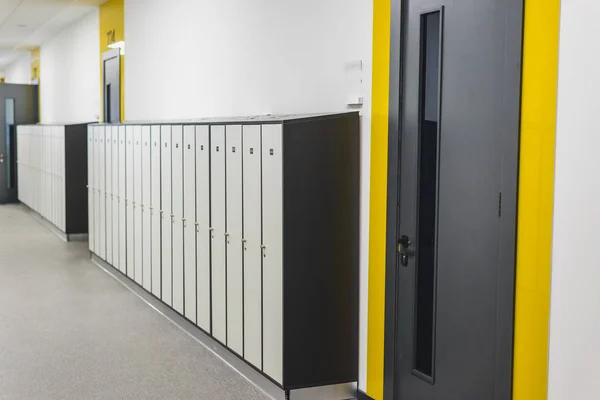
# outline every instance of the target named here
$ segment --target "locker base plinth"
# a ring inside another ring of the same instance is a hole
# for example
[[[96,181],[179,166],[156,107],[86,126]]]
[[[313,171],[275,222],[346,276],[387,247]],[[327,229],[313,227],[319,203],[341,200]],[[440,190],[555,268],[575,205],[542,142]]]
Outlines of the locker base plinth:
[[[68,234],[64,232],[59,228],[36,211],[31,208],[25,204],[21,203],[22,207],[24,207],[29,213],[31,215],[63,241],[67,242],[74,241],[88,241],[88,233],[80,234]]]
[[[286,391],[237,356],[157,298],[112,266],[93,253],[91,253],[91,261],[100,268],[136,295],[172,323],[235,369],[239,373],[272,398],[278,400],[312,400],[316,399],[331,400],[357,399],[357,386],[355,382]]]

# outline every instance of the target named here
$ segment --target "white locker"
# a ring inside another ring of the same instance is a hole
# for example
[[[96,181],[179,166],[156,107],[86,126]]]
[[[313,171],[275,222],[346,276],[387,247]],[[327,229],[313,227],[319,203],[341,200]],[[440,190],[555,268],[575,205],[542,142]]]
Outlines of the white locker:
[[[112,126],[105,126],[105,154],[106,176],[106,254],[106,262],[113,266],[112,245],[112,223],[113,219],[112,212],[112,167],[113,163],[112,156]]]
[[[112,126],[112,184],[112,239],[112,254],[113,260],[112,265],[119,270],[119,200],[119,163],[118,126]]]
[[[49,175],[49,190],[50,198],[48,214],[48,218],[54,225],[58,225],[57,220],[55,213],[57,207],[56,200],[57,192],[55,189],[55,170],[54,166],[56,147],[57,136],[56,127],[51,127],[49,139],[49,161],[48,165]]]
[[[154,125],[151,128],[151,140],[152,144],[151,155],[151,214],[151,247],[152,251],[151,258],[151,265],[152,273],[151,277],[152,293],[159,298],[161,297],[161,208],[161,149],[160,126]]]
[[[100,184],[99,184],[101,193],[100,198],[100,252],[99,256],[104,260],[106,260],[106,201],[107,197],[106,186],[106,156],[105,133],[105,127],[101,126],[99,129],[100,159],[100,167],[99,171],[100,179]]]
[[[101,181],[100,172],[101,168],[100,157],[100,126],[94,126],[95,146],[95,172],[94,176],[95,180],[96,196],[95,207],[94,212],[95,210],[95,251],[96,255],[100,256],[100,233],[101,229],[100,225],[101,217],[101,200],[101,194],[100,179]]]
[[[282,125],[262,125],[262,171],[263,257],[263,371],[278,383],[283,383],[283,289],[282,285],[283,275],[282,266],[283,262],[282,243],[283,184],[282,157]]]
[[[172,185],[171,144],[171,126],[161,126],[161,192],[161,207],[162,245],[162,261],[161,298],[164,303],[171,305],[172,301],[172,221],[173,217],[172,210],[172,200],[171,189]]]
[[[196,322],[196,228],[195,224],[196,220],[196,183],[195,170],[196,166],[195,159],[195,126],[189,125],[184,127],[184,144],[183,148],[184,170],[184,180],[183,184],[184,192],[183,201],[184,199],[183,210],[184,214],[183,218],[184,238],[184,303],[185,317],[191,321]]]
[[[134,266],[135,270],[134,275],[134,280],[140,285],[142,285],[143,274],[142,265],[142,245],[143,241],[142,222],[142,212],[141,208],[142,198],[142,161],[141,138],[141,126],[134,126],[134,164],[133,179],[134,197],[133,201],[134,221],[134,236],[133,240],[134,244]]]
[[[125,195],[126,209],[126,272],[129,278],[134,279],[134,127],[127,124],[126,129],[126,197]]]
[[[243,279],[242,256],[242,240],[243,236],[242,225],[243,212],[242,191],[242,127],[238,125],[227,125],[226,130],[226,253],[226,263],[227,327],[227,346],[239,355],[243,355]]]
[[[151,222],[151,203],[150,199],[151,195],[151,147],[150,126],[142,126],[141,142],[142,148],[142,202],[141,206],[142,216],[142,285],[146,290],[151,291]]]
[[[211,269],[210,246],[211,237],[210,214],[210,139],[209,126],[196,126],[196,239],[196,257],[197,291],[196,295],[197,299],[197,325],[207,332],[210,332],[211,320]]]
[[[118,171],[119,193],[118,199],[119,209],[118,221],[119,227],[119,252],[118,269],[125,274],[127,273],[127,216],[127,206],[126,199],[127,195],[126,186],[127,177],[126,150],[126,127],[122,125],[118,127],[118,141],[119,167]]]
[[[225,344],[227,339],[226,324],[226,254],[225,244],[226,222],[226,198],[225,175],[226,158],[225,145],[225,126],[211,126],[211,206],[211,222],[212,234],[211,238],[212,298],[212,334],[216,339]]]
[[[172,246],[172,286],[173,308],[182,315],[184,312],[184,290],[183,241],[183,141],[183,125],[172,126],[172,210],[173,217]]]
[[[262,220],[261,155],[261,125],[249,125],[243,127],[243,222],[244,232],[243,236],[244,256],[244,358],[258,368],[262,369],[262,253],[261,249],[262,241]]]
[[[93,175],[95,171],[94,164],[94,127],[88,126],[88,200],[88,247],[91,252],[95,252],[94,241],[94,200],[95,192]]]

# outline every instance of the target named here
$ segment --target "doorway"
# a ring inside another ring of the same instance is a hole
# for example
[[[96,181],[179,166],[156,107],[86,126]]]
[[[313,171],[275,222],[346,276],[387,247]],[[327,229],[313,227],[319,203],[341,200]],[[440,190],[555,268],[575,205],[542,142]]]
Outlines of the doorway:
[[[4,84],[0,84],[0,204],[18,202],[18,188],[17,131],[17,126],[23,124],[38,123],[38,87],[34,85]]]
[[[103,121],[107,123],[116,123],[121,122],[120,105],[120,95],[121,91],[120,84],[120,49],[113,49],[103,53],[103,97],[104,101],[103,106]]]
[[[385,399],[414,400],[509,400],[512,396],[512,370],[516,216],[519,135],[523,0],[392,0],[391,59],[386,272]]]

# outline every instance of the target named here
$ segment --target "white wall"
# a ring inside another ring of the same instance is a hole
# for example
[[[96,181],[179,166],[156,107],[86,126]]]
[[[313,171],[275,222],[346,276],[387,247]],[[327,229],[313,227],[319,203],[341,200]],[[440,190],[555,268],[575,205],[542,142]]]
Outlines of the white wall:
[[[600,267],[600,254],[598,250],[600,238],[600,128],[598,117],[600,106],[600,76],[597,69],[600,64],[600,43],[598,39],[597,16],[600,12],[600,3],[596,0],[571,0],[562,2],[560,33],[559,73],[558,92],[554,222],[550,321],[549,378],[549,400],[564,400],[568,399],[591,400],[600,398]]]
[[[360,60],[364,63],[362,92],[365,98],[362,111],[361,278],[361,388],[365,389],[367,312],[370,132],[372,39],[372,1],[358,0],[218,0],[182,0],[166,2],[161,0],[125,0],[125,113],[127,120],[152,120],[261,114],[317,112],[347,110],[345,63]]]
[[[28,52],[23,55],[23,56],[16,60],[5,68],[5,82],[15,84],[31,84],[31,54]]]
[[[42,44],[40,55],[40,80],[41,122],[45,123],[62,122],[83,122],[96,121],[100,112],[100,61],[99,38],[99,13],[97,7],[94,10],[49,40]]]

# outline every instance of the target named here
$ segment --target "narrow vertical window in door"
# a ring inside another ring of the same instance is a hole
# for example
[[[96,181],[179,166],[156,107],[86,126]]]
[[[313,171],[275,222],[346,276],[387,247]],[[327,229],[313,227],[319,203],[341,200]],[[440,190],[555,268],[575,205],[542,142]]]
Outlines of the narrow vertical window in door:
[[[436,296],[437,233],[440,123],[440,90],[442,35],[442,10],[421,14],[420,88],[419,133],[418,215],[418,240],[417,253],[414,348],[414,370],[415,374],[433,383],[434,375],[435,322]]]

